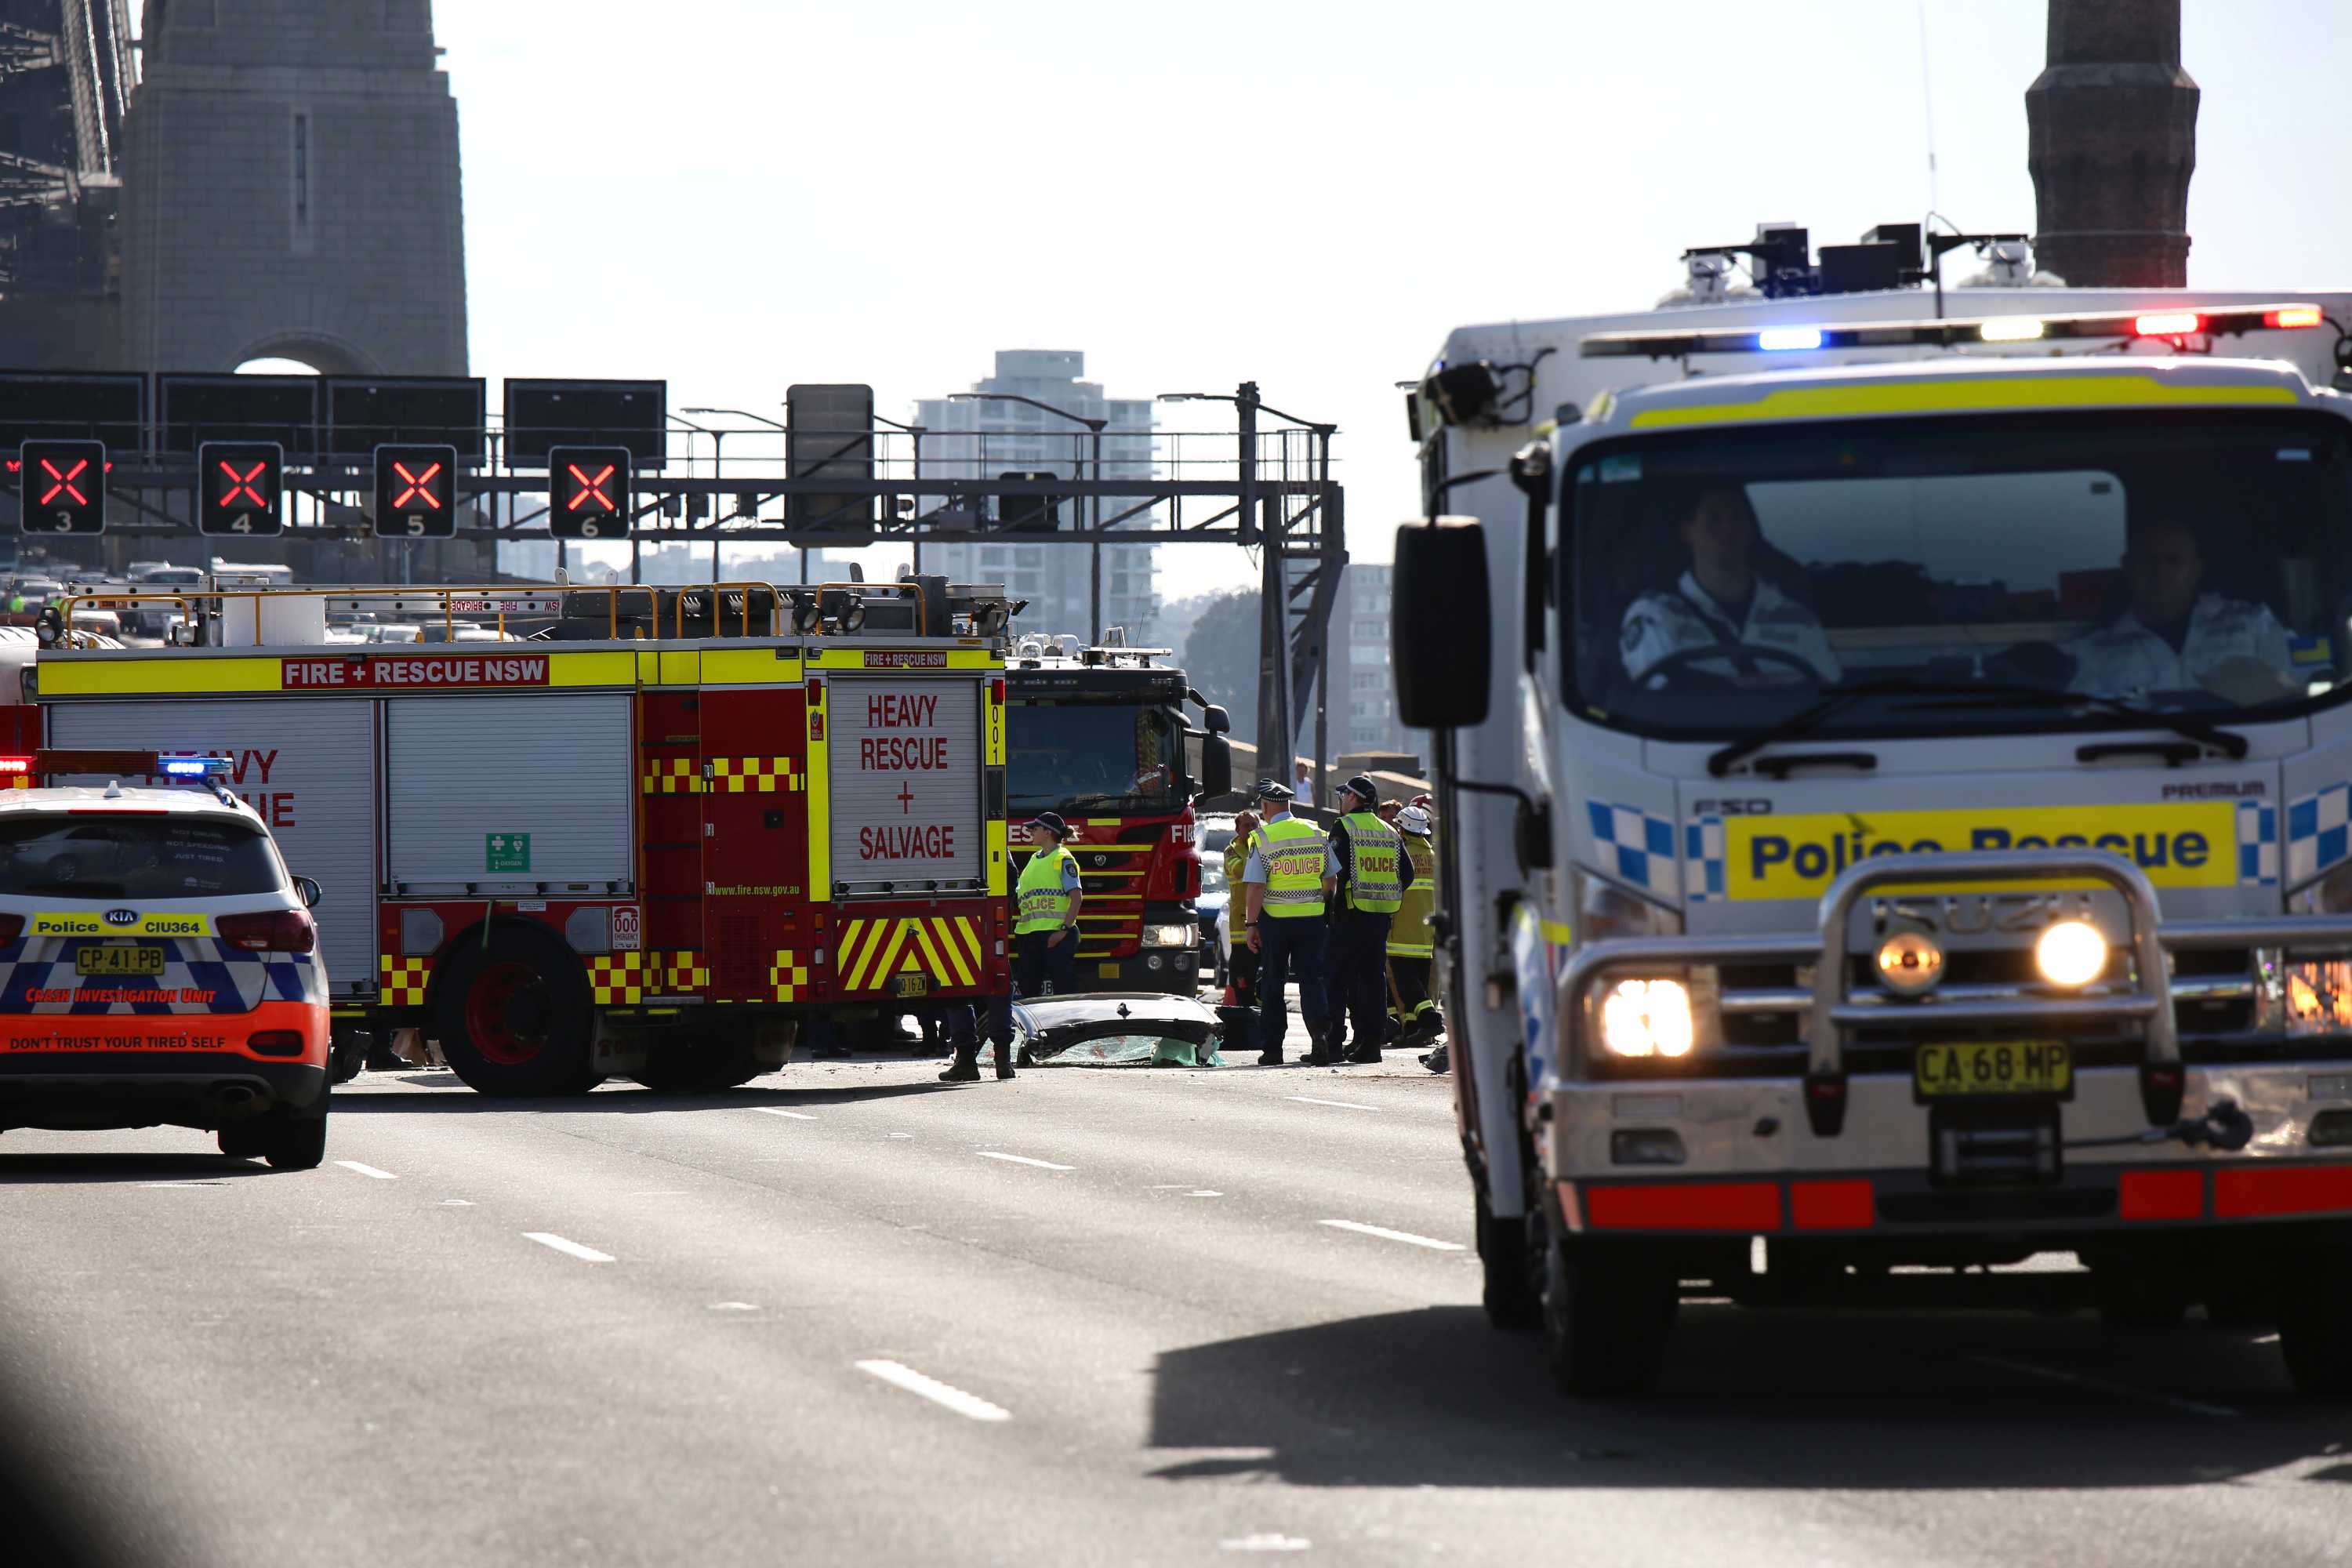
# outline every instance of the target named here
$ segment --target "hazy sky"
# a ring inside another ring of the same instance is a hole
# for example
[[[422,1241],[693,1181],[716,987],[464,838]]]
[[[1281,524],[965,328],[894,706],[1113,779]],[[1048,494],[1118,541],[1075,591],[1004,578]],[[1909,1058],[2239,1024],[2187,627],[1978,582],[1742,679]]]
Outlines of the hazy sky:
[[[1640,308],[1677,282],[1682,247],[1747,236],[1763,217],[1809,224],[1818,244],[1921,215],[1930,196],[1917,0],[1325,3],[1321,0],[786,4],[780,0],[438,0],[435,21],[461,109],[473,368],[481,374],[667,376],[674,403],[774,410],[792,381],[867,381],[887,415],[985,375],[998,347],[1077,348],[1115,396],[1259,382],[1270,403],[1339,426],[1356,557],[1385,560],[1391,525],[1416,504],[1396,381],[1418,374],[1452,324]],[[2289,289],[2352,281],[2352,150],[2338,74],[2352,53],[2347,0],[2186,0],[2184,63],[2204,89],[2190,210],[2192,283]],[[2043,63],[2043,0],[1926,0],[1939,209],[1969,228],[2032,228],[2022,93]],[[1242,576],[1238,551],[1163,551],[1173,594]]]

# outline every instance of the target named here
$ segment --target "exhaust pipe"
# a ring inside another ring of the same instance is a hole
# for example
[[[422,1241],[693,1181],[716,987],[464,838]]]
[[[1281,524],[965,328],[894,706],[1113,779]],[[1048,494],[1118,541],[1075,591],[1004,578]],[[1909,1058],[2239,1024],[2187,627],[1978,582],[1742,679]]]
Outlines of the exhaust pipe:
[[[255,1105],[260,1098],[252,1086],[241,1083],[228,1083],[215,1086],[214,1100],[223,1109],[245,1109]]]

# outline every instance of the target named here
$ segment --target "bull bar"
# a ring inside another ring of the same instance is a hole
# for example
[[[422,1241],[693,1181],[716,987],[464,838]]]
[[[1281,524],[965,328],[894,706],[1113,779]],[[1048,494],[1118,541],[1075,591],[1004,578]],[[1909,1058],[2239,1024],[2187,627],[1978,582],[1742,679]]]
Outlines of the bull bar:
[[[1811,991],[1803,1001],[1807,1060],[1804,1100],[1815,1135],[1832,1138],[1842,1131],[1846,1100],[1843,1030],[1863,1024],[1885,1026],[1911,1014],[1921,1025],[2139,1023],[2145,1030],[2140,1075],[2142,1103],[2151,1127],[2168,1126],[2179,1116],[2184,1082],[2167,951],[2226,947],[2299,949],[2352,947],[2352,915],[2278,916],[2164,923],[2154,887],[2137,867],[2116,854],[2086,847],[1876,856],[1846,868],[1822,895],[1815,931],[1790,934],[1615,938],[1590,943],[1573,953],[1556,984],[1561,1070],[1570,1077],[1588,1077],[1589,998],[1599,981],[1635,966],[1791,963],[1814,965]],[[2028,985],[1993,995],[1978,987],[1964,1000],[1939,1000],[1933,994],[1885,1005],[1860,1003],[1848,992],[1850,917],[1858,900],[1874,888],[1926,882],[1941,888],[2052,878],[2097,880],[2120,894],[2126,906],[2137,974],[2130,990],[2095,997],[2055,996]]]

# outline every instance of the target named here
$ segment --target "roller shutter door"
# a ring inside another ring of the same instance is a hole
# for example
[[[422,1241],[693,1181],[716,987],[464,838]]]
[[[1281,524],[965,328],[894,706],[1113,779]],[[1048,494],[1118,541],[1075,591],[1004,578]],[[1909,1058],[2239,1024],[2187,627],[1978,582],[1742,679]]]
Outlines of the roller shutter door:
[[[394,893],[615,893],[627,890],[632,868],[633,740],[628,693],[399,698],[386,701],[387,877]]]
[[[193,700],[56,702],[49,705],[51,744],[66,748],[125,748],[226,755],[241,770],[229,778],[230,788],[253,804],[270,826],[290,871],[317,879],[324,896],[316,910],[322,956],[334,994],[373,994],[377,976],[375,926],[376,847],[373,702],[363,700]]]
[[[829,788],[831,874],[837,897],[887,896],[929,890],[929,883],[975,889],[982,875],[982,791],[983,746],[979,685],[967,676],[835,677],[830,696]]]

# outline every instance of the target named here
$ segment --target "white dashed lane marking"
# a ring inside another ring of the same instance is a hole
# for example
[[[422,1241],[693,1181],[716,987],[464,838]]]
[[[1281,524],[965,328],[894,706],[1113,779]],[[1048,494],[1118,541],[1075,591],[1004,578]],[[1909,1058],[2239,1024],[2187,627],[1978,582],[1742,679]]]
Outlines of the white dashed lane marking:
[[[338,1160],[335,1164],[362,1176],[379,1180],[397,1180],[394,1173],[356,1161]]]
[[[1011,1153],[989,1151],[979,1151],[979,1156],[1051,1171],[1066,1172],[1074,1170],[1073,1166]]]
[[[777,1107],[763,1106],[746,1108],[757,1112],[787,1119],[814,1121],[819,1119],[812,1114]]]
[[[552,1233],[529,1232],[523,1234],[525,1237],[552,1249],[588,1262],[596,1263],[609,1263],[616,1260],[614,1257]]]
[[[1286,1098],[1295,1102],[1365,1111],[1376,1111],[1379,1108],[1362,1104],[1302,1096],[1289,1096]]]
[[[1327,1218],[1318,1222],[1322,1226],[1442,1251],[1462,1251],[1466,1249],[1460,1244],[1432,1238],[1373,1225],[1344,1219]]]
[[[2193,1415],[2220,1418],[2235,1418],[2242,1413],[2233,1408],[2133,1386],[2126,1384],[2073,1373],[2000,1356],[1980,1355],[1969,1358],[1979,1364],[2113,1395],[2144,1401]]]
[[[1012,1413],[994,1404],[936,1380],[892,1360],[863,1360],[855,1363],[857,1369],[901,1389],[931,1401],[953,1412],[976,1421],[1001,1422],[1009,1420]]]

